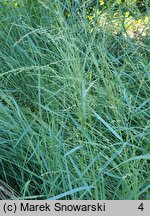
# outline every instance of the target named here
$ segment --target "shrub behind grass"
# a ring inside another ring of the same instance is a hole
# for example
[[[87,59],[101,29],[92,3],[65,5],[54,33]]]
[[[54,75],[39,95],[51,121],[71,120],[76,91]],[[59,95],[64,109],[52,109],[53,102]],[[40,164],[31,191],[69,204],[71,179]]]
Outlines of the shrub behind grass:
[[[114,29],[95,24],[95,26],[91,27],[84,11],[78,16],[73,16],[69,24],[63,14],[60,5],[54,1],[48,6],[33,1],[30,6],[13,7],[9,5],[9,10],[3,10],[0,26],[0,66],[1,70],[0,77],[0,93],[1,97],[0,122],[0,139],[1,143],[0,150],[0,178],[13,189],[18,199],[139,199],[149,199],[149,181],[150,176],[148,163],[150,158],[149,153],[149,89],[149,42],[148,37],[137,41],[133,38],[125,37],[124,32],[116,35]]]

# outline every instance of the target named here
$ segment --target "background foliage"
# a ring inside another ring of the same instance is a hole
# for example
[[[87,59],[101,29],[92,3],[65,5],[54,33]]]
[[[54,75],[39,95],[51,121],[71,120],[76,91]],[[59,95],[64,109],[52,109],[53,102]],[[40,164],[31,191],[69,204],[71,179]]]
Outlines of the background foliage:
[[[27,0],[0,1],[0,99],[0,179],[1,193],[7,198],[30,199],[137,199],[149,199],[150,177],[149,163],[150,141],[150,108],[150,87],[149,82],[150,76],[149,65],[150,52],[149,29],[149,1],[67,1]]]

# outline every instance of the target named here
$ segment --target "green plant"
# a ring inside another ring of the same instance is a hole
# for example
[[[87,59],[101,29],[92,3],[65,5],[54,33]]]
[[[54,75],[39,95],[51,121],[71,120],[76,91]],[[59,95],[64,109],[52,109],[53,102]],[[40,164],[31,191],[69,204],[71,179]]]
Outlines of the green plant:
[[[32,1],[26,5],[22,0],[19,6],[5,5],[1,11],[0,36],[0,94],[1,98],[0,109],[0,178],[13,189],[17,199],[149,199],[149,187],[150,173],[149,168],[150,150],[149,145],[150,141],[149,120],[150,115],[149,108],[150,100],[149,95],[150,91],[149,84],[150,73],[149,68],[149,38],[144,36],[139,38],[135,37],[131,38],[121,17],[112,15],[106,13],[106,17],[98,16],[92,25],[87,16],[86,9],[81,6],[80,14],[76,13],[68,21],[64,15],[62,5],[59,0],[48,3],[44,1]],[[149,28],[149,19],[145,25]],[[115,19],[119,24],[113,25]]]

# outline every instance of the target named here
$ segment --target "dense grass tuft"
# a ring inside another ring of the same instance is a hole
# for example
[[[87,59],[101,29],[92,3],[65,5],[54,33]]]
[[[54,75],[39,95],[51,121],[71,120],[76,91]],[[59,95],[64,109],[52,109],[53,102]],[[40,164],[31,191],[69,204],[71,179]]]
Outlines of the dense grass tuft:
[[[5,183],[5,187],[11,188],[17,199],[146,199],[150,199],[149,189],[150,177],[149,163],[150,157],[150,108],[150,73],[149,69],[150,45],[148,34],[149,28],[149,20],[141,25],[145,30],[144,36],[138,31],[131,36],[122,18],[118,15],[110,17],[110,9],[101,15],[96,15],[92,20],[88,18],[83,4],[77,13],[73,12],[67,18],[64,14],[63,7],[60,1],[53,1],[49,4],[45,1],[31,1],[30,5],[21,1],[20,5],[10,4],[1,4],[0,11],[1,18],[0,27],[0,145],[0,179]],[[140,19],[144,20],[143,15],[139,14]],[[132,16],[132,25],[136,22]]]

